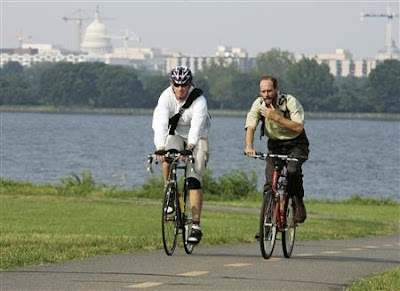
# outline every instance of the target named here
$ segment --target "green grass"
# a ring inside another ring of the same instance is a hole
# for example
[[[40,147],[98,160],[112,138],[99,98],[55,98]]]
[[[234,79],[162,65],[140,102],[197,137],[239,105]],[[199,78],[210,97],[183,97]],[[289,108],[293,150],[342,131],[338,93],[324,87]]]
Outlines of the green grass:
[[[89,172],[61,179],[59,185],[35,185],[31,183],[0,179],[0,271],[9,270],[31,265],[60,262],[102,255],[152,250],[162,248],[160,214],[162,186],[162,179],[154,178],[150,179],[139,189],[119,189],[95,182]],[[399,203],[389,200],[381,200],[354,196],[349,199],[338,201],[305,201],[309,217],[305,224],[300,225],[296,234],[296,241],[340,239],[368,236],[392,234],[400,231]],[[207,193],[202,219],[202,226],[206,234],[200,247],[209,245],[254,242],[254,234],[258,228],[258,211],[261,201],[261,196],[256,190],[253,175],[247,176],[237,170],[217,179],[208,174],[206,179]],[[349,287],[351,291],[366,290],[389,290],[400,289],[398,268],[372,278],[368,278]],[[238,211],[207,210],[208,205],[247,208],[252,210],[250,214]],[[226,189],[228,193],[221,193],[221,189]]]
[[[1,195],[1,233],[0,244],[1,270],[13,269],[29,265],[60,262],[67,260],[85,258],[98,255],[133,252],[140,250],[154,250],[162,247],[160,237],[160,201],[103,199],[34,195],[27,196]],[[397,225],[362,217],[362,219],[349,219],[340,217],[340,211],[336,210],[337,218],[309,218],[305,224],[300,227],[296,237],[298,241],[330,239],[340,239],[373,235],[381,235],[393,233],[399,230]],[[254,242],[253,236],[258,227],[258,214],[255,208],[254,214],[220,211],[204,210],[202,220],[203,229],[206,233],[202,245],[248,242]],[[325,208],[329,210],[331,205],[327,204]],[[386,208],[391,206],[380,206]]]
[[[399,290],[400,284],[400,266],[383,272],[377,275],[367,277],[357,282],[350,284],[346,289],[346,291],[366,291],[364,290],[373,291],[388,291]]]

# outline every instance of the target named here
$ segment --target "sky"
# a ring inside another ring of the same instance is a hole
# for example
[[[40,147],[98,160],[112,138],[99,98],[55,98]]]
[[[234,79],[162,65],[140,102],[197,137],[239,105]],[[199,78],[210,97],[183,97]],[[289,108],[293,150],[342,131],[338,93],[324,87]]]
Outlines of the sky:
[[[78,26],[76,21],[63,21],[63,17],[78,17],[77,11],[81,9],[85,19],[82,25],[84,35],[86,27],[93,21],[97,5],[110,35],[115,38],[112,43],[115,48],[123,46],[121,39],[127,29],[140,38],[140,42],[129,40],[129,46],[151,47],[177,50],[186,55],[213,56],[219,45],[245,49],[252,56],[277,48],[297,54],[311,56],[320,53],[332,53],[339,48],[349,50],[355,58],[363,58],[376,57],[378,51],[385,49],[388,17],[370,17],[360,20],[360,13],[387,14],[387,4],[391,3],[392,11],[398,15],[393,21],[393,39],[399,44],[399,1],[330,1],[326,0],[314,1],[250,1],[168,1],[128,1],[35,1],[1,0],[1,48],[18,47],[18,34],[24,35],[24,43],[50,43],[59,45],[67,49],[76,49],[78,45]]]

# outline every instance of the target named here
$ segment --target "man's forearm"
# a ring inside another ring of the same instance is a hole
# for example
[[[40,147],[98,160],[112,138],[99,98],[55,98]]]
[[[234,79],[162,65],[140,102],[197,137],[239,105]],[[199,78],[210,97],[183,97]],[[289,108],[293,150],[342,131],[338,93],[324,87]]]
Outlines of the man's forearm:
[[[254,138],[255,128],[249,127],[246,130],[245,144],[245,148],[248,149],[254,149]]]
[[[304,128],[302,124],[285,118],[281,116],[279,116],[274,120],[286,128],[295,132],[300,133],[302,132]]]

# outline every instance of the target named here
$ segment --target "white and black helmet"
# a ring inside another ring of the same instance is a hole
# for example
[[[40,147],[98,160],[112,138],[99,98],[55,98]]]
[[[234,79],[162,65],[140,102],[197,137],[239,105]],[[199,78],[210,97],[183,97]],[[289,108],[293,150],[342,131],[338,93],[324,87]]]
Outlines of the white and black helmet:
[[[171,72],[170,76],[170,80],[174,83],[179,85],[183,85],[191,81],[193,77],[192,74],[191,70],[188,67],[184,66],[176,66]]]

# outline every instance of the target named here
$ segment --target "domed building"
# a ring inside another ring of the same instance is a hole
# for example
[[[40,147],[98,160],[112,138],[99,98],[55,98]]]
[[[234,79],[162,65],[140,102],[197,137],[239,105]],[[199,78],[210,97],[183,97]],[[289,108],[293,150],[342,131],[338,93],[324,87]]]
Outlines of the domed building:
[[[112,47],[109,35],[106,27],[104,23],[102,23],[99,16],[99,12],[97,10],[94,21],[90,24],[88,26],[86,30],[83,42],[81,45],[81,51],[86,52],[90,55],[103,55],[112,52]]]

